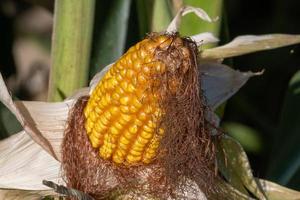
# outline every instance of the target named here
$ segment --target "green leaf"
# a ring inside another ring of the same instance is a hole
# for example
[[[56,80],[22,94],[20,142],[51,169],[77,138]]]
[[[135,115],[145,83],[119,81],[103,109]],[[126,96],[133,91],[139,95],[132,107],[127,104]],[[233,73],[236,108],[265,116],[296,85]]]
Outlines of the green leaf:
[[[222,7],[223,1],[221,0],[183,0],[183,4],[186,5],[197,7],[199,7],[206,11],[210,17],[214,18],[218,17],[218,20],[212,23],[206,22],[201,20],[193,14],[189,14],[183,17],[181,26],[180,30],[180,34],[189,36],[203,32],[211,32],[216,36],[218,37],[220,32],[221,19],[222,13]]]
[[[272,180],[284,185],[288,184],[293,177],[297,174],[298,176],[298,181],[300,178],[300,174],[296,172],[300,170],[300,150],[299,146],[300,142],[300,128],[299,124],[300,120],[300,71],[298,71],[292,78],[290,81],[285,100],[282,111],[281,118],[280,126],[275,143],[271,157],[271,164],[270,162],[268,177]],[[300,189],[299,184],[296,188]]]
[[[220,140],[218,144],[218,152],[217,156],[219,169],[220,171],[229,183],[238,190],[243,193],[246,194],[245,188],[250,192],[256,197],[260,199],[266,199],[265,195],[260,186],[256,181],[253,176],[249,162],[246,154],[240,144],[232,138],[228,136],[223,136]]]
[[[117,0],[108,2],[102,1],[96,1],[96,12],[94,33],[93,40],[93,44],[91,60],[90,77],[92,77],[99,71],[107,65],[113,62],[119,58],[123,53],[125,49],[129,17],[130,10],[131,0]]]
[[[9,136],[22,130],[22,127],[14,115],[1,103],[0,104],[0,139],[3,139]]]
[[[160,32],[165,31],[167,27],[171,21],[173,16],[172,15],[172,10],[170,2],[167,0],[154,0],[152,20],[151,27],[151,31],[156,32]]]
[[[147,32],[148,33],[151,29],[151,24],[153,12],[153,6],[154,2],[151,0],[137,0],[135,1],[136,5],[138,17],[139,27],[140,38],[144,38]]]
[[[239,123],[233,122],[227,122],[222,125],[222,126],[227,133],[238,141],[243,147],[247,152],[258,153],[262,150],[262,141],[260,135],[257,131],[250,127]]]
[[[62,95],[69,96],[77,89],[86,85],[88,80],[88,71],[89,67],[92,33],[94,14],[95,0],[91,0],[87,1],[83,0],[79,0],[75,3],[72,1],[58,0],[55,2],[54,19],[54,27],[52,45],[52,63],[50,75],[48,100],[53,101],[60,101],[63,99]]]

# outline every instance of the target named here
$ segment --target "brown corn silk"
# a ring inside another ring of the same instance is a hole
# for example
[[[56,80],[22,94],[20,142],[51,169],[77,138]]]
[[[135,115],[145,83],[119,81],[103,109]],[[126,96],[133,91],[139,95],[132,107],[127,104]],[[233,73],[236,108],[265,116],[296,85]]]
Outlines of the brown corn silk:
[[[159,121],[153,137],[160,137],[160,144],[155,157],[150,164],[139,163],[134,165],[116,164],[110,160],[105,160],[99,156],[99,151],[92,147],[85,129],[85,118],[83,112],[89,98],[88,96],[81,97],[70,112],[62,147],[62,165],[65,178],[68,186],[92,195],[95,199],[103,199],[113,194],[121,194],[130,192],[151,195],[158,198],[165,199],[169,197],[181,198],[186,188],[196,183],[201,190],[208,196],[212,192],[216,191],[214,181],[217,179],[215,161],[216,160],[214,143],[211,134],[214,128],[206,117],[209,109],[206,105],[201,89],[199,72],[202,68],[197,57],[198,52],[196,44],[187,38],[181,38],[177,33],[173,34],[165,34],[171,42],[166,46],[161,44],[155,49],[154,57],[165,64],[166,70],[162,73],[153,74],[151,84],[148,89],[158,96],[158,104],[163,113]],[[160,34],[154,33],[149,35],[149,40],[155,40]],[[158,132],[161,127],[164,131],[163,136]]]

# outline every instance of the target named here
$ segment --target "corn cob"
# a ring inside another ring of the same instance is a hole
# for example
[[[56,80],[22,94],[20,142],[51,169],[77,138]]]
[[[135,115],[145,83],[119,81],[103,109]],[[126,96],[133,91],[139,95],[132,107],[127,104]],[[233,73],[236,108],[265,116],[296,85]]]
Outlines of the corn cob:
[[[84,112],[86,119],[85,128],[91,143],[93,147],[99,149],[99,155],[104,159],[111,160],[116,163],[121,164],[121,163],[130,165],[140,163],[149,163],[155,158],[161,137],[163,136],[164,130],[157,126],[162,114],[162,110],[159,106],[158,101],[159,96],[155,94],[151,88],[153,84],[153,75],[165,73],[166,64],[155,57],[155,51],[158,47],[163,48],[171,44],[172,40],[169,35],[158,35],[154,37],[145,39],[129,49],[109,70],[98,84],[92,93],[86,106]]]

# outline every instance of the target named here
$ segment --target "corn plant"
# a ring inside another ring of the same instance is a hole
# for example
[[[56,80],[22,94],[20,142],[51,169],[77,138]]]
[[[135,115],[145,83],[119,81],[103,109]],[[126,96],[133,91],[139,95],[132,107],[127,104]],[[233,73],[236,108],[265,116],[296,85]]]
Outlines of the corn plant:
[[[58,102],[13,101],[1,75],[0,84],[1,91],[0,100],[15,116],[24,129],[0,142],[0,197],[4,199],[46,199],[61,198],[84,199],[260,199],[280,200],[299,199],[300,192],[254,176],[246,154],[242,146],[234,139],[226,134],[220,126],[220,122],[226,102],[233,95],[249,80],[263,75],[263,71],[255,72],[241,72],[221,63],[224,59],[264,50],[272,49],[300,43],[300,35],[278,34],[239,36],[227,44],[218,46],[222,19],[222,1],[195,1],[191,0],[177,1],[116,1],[111,4],[111,11],[106,15],[111,18],[103,20],[101,3],[93,0],[76,2],[57,0],[55,3],[52,48],[52,65],[49,86],[49,100]],[[140,34],[143,38],[148,31],[148,36],[141,40],[134,38],[136,44],[125,50],[126,34],[129,21],[130,5],[135,5],[138,9]],[[293,97],[295,89],[290,88],[286,107]],[[100,32],[97,25],[98,18],[105,22]],[[281,173],[288,173],[290,177],[295,170],[288,168]],[[291,81],[293,88],[298,79],[298,73]],[[88,74],[92,77],[88,85]]]

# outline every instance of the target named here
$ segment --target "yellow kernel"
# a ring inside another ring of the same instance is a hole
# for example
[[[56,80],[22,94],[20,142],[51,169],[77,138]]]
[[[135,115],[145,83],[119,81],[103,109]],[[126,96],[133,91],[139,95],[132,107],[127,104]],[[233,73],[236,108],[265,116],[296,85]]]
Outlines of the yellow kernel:
[[[149,120],[147,124],[148,127],[152,129],[156,128],[156,124],[151,120]]]
[[[144,60],[145,63],[150,63],[151,62],[153,58],[152,55],[148,55],[150,54],[146,55],[145,59]]]
[[[134,156],[141,156],[142,154],[142,152],[140,151],[136,151],[135,149],[131,149],[129,153],[130,154]]]
[[[86,132],[89,134],[92,130],[92,129],[89,123],[87,122],[86,121],[85,126]],[[87,121],[88,121],[88,120],[87,119]]]
[[[139,145],[134,145],[131,147],[137,151],[141,151],[142,152],[144,150],[145,146]]]
[[[138,129],[137,125],[133,125],[129,127],[129,132],[134,134],[137,133]]]
[[[153,134],[153,132],[142,131],[141,133],[141,137],[145,138],[143,139],[148,139],[152,138]]]
[[[127,150],[129,147],[129,145],[124,143],[121,143],[121,141],[118,145],[119,149],[118,147],[118,150],[127,151]],[[122,137],[122,136],[121,135],[121,137]]]
[[[123,128],[122,124],[120,124],[117,120],[114,124],[115,127],[120,130]]]
[[[121,115],[121,119],[122,119],[127,122],[129,122],[131,120],[131,116],[130,115],[122,114]]]
[[[139,109],[134,106],[130,106],[130,108],[129,108],[131,113],[136,113],[138,110]]]
[[[98,117],[95,112],[91,112],[89,116],[89,119],[94,122],[96,121]]]
[[[120,110],[124,113],[129,113],[130,111],[129,107],[127,106],[120,106]]]
[[[146,57],[147,53],[148,52],[144,49],[140,49],[138,52],[138,56],[142,59],[144,59]]]
[[[129,155],[126,157],[126,159],[129,163],[133,163],[137,162],[141,160],[141,156],[137,156]]]
[[[96,138],[93,134],[89,136],[89,138],[91,142],[92,147],[95,148],[99,147],[101,143],[100,139]]]
[[[138,126],[142,126],[143,124],[144,123],[140,120],[139,119],[135,119],[135,124]]]
[[[132,79],[135,75],[135,74],[134,70],[130,69],[128,69],[126,73],[127,78]]]
[[[99,107],[95,107],[94,109],[97,114],[101,114],[102,112],[102,111]]]
[[[138,55],[136,51],[134,52],[132,52],[131,57],[132,60],[134,60],[138,59]]]
[[[140,112],[138,116],[138,119],[143,121],[147,119],[147,114],[144,112]]]
[[[113,161],[118,164],[119,164],[123,163],[125,159],[117,155],[113,155]]]
[[[112,97],[114,100],[118,101],[120,98],[120,96],[117,92],[113,94]]]
[[[136,134],[130,132],[126,130],[123,134],[125,135],[123,136],[127,138],[126,139],[130,140],[132,138],[134,138],[132,137]]]
[[[159,135],[163,135],[164,133],[164,129],[161,128],[160,127],[158,131]]]
[[[147,80],[146,79],[143,75],[139,74],[138,79],[139,84],[143,85],[146,84]]]
[[[112,126],[111,128],[110,126],[110,133],[113,135],[119,135],[120,132],[116,127]]]
[[[102,124],[107,126],[109,123],[109,121],[105,118],[106,117],[102,115],[99,119]]]
[[[112,151],[111,149],[105,148],[101,147],[103,148],[100,148],[100,153],[101,157],[105,159],[109,159],[111,157]]]
[[[129,140],[122,136],[120,138],[120,143],[123,144],[127,145],[131,142]]]
[[[123,77],[127,76],[126,75],[126,71],[128,70],[124,69],[120,71],[120,73],[122,76]]]
[[[150,71],[150,67],[147,65],[143,67],[143,71],[145,75],[149,75],[151,70]]]
[[[138,136],[136,142],[140,144],[147,144],[149,140],[145,139],[144,138],[139,136],[139,138]]]
[[[135,71],[139,71],[142,65],[141,61],[140,60],[136,60],[133,62],[133,66]]]
[[[120,98],[120,103],[123,105],[128,105],[130,100],[130,97],[128,96],[124,96]]]
[[[135,91],[135,87],[131,84],[128,84],[128,85],[125,91],[131,93],[133,93]]]
[[[124,65],[121,64],[121,62],[117,62],[115,69],[121,70],[124,69]],[[112,66],[112,68],[113,68],[113,67]]]

